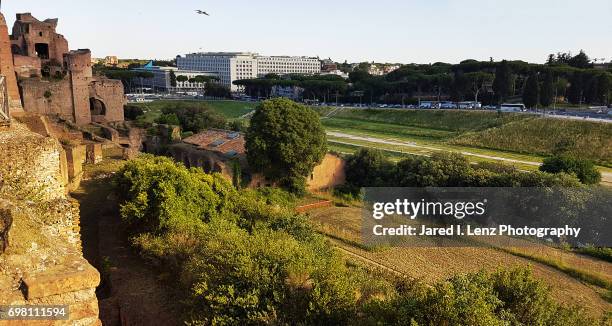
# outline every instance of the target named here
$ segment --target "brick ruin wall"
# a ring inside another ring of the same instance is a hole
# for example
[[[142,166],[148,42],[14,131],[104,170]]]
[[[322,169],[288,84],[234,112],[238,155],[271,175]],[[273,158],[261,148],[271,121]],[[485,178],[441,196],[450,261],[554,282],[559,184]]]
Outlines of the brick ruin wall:
[[[34,79],[22,80],[21,84],[24,106],[27,112],[30,112],[45,115],[57,115],[64,119],[74,121],[73,110],[71,84],[67,78],[63,80],[46,80]],[[90,106],[87,102],[87,108]]]
[[[10,101],[18,110],[41,114],[57,115],[78,125],[85,125],[94,122],[110,122],[123,121],[125,100],[123,85],[120,81],[94,77],[92,71],[91,52],[85,49],[69,51],[67,40],[60,34],[56,33],[57,19],[38,20],[28,13],[18,15],[10,38],[4,17],[0,16],[0,74],[7,76]],[[63,79],[41,78],[43,67],[50,65],[50,74],[61,73],[66,75]],[[104,114],[92,116],[90,98],[104,107]],[[36,49],[36,44],[48,45],[48,57],[39,58]],[[22,109],[20,94],[16,74],[19,78],[23,103]]]
[[[310,191],[317,191],[325,189],[330,189],[346,182],[345,170],[346,162],[341,158],[332,154],[326,154],[321,164],[315,167],[310,178],[307,179],[307,189]]]
[[[41,60],[38,58],[19,55],[13,55],[14,66],[15,72],[19,79],[24,79],[32,77],[40,77],[41,73],[42,65]]]
[[[8,28],[4,16],[0,13],[0,74],[4,75],[6,79],[10,110],[13,112],[23,111],[13,63],[13,58],[11,50],[11,42],[8,35]]]
[[[83,258],[79,232],[79,212],[78,203],[65,195],[63,170],[66,164],[62,148],[57,140],[39,135],[30,131],[20,123],[14,122],[9,131],[0,132],[0,150],[3,154],[0,158],[0,303],[11,305],[69,305],[69,320],[54,322],[53,325],[99,325],[98,314],[98,305],[95,290],[100,281],[100,274]],[[0,321],[0,325],[20,325],[20,322]],[[32,325],[47,325],[52,323],[44,322],[31,322]]]
[[[96,122],[111,122],[124,120],[124,113],[123,108],[124,104],[123,87],[120,81],[104,79],[95,81],[90,84],[88,80],[78,76],[68,77],[62,80],[49,80],[34,78],[23,80],[21,84],[24,106],[28,112],[46,115],[57,115],[69,121],[73,121],[79,125],[88,124],[92,119]],[[90,97],[101,100],[106,108],[106,115],[93,118],[90,112]],[[76,111],[76,120],[73,100],[77,102]],[[73,91],[72,84],[80,85]]]
[[[12,43],[20,48],[21,55],[33,57],[37,56],[35,46],[37,43],[48,44],[48,60],[56,64],[61,64],[63,61],[63,55],[69,51],[68,43],[64,36],[56,32],[58,20],[52,19],[40,22],[29,13],[17,14],[17,20],[12,30],[13,39]],[[22,26],[27,25],[27,34]]]
[[[118,80],[114,80],[103,78],[95,78],[90,85],[89,90],[89,97],[99,99],[104,103],[106,110],[105,116],[101,117],[93,117],[95,122],[111,122],[124,121],[124,107],[125,103],[124,88],[122,82]]]
[[[177,162],[182,163],[188,167],[199,167],[208,173],[221,173],[227,180],[232,181],[233,171],[229,160],[214,151],[202,150],[190,144],[181,142],[168,147],[169,155]],[[306,180],[306,186],[309,191],[317,191],[326,190],[345,183],[346,179],[345,171],[346,163],[341,157],[331,154],[326,154],[321,163],[315,167],[311,175]],[[256,173],[251,175],[248,187],[255,188],[274,184],[261,175]],[[146,151],[151,153],[155,153],[155,142],[148,140]],[[242,156],[240,162],[243,172],[248,171],[248,163],[245,156]]]

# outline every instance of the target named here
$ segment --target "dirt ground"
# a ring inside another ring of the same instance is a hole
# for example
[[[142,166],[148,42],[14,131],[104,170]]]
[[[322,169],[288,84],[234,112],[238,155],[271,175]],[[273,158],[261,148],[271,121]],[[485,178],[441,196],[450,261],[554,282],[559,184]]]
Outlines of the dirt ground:
[[[370,251],[351,245],[350,241],[359,242],[361,229],[361,208],[353,208],[330,207],[309,211],[309,215],[322,232],[347,241],[333,241],[348,257],[371,263],[376,268],[381,268],[427,282],[439,281],[458,273],[476,272],[482,270],[493,271],[497,269],[528,265],[532,267],[535,276],[543,280],[552,287],[553,297],[561,303],[581,306],[597,316],[612,310],[612,305],[601,297],[605,290],[582,282],[556,269],[542,264],[491,248],[475,247],[393,247]],[[559,257],[567,265],[603,275],[609,279],[612,275],[612,264],[580,255],[545,246],[520,248],[531,254],[549,257]]]

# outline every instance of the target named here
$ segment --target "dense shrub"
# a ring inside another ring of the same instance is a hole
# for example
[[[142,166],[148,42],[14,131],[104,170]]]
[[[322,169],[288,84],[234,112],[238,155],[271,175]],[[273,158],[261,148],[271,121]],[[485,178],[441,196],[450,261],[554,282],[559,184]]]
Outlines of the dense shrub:
[[[144,156],[127,163],[117,176],[115,182],[121,201],[121,216],[134,235],[133,242],[147,259],[177,275],[177,279],[186,296],[187,319],[195,324],[254,324],[269,323],[292,324],[347,324],[350,316],[354,316],[358,284],[337,252],[319,235],[310,226],[304,217],[295,215],[291,210],[295,198],[290,194],[271,188],[239,192],[219,175],[208,175],[197,169],[189,169],[166,158]]]
[[[192,320],[214,324],[262,324],[266,323],[307,324],[330,324],[347,323],[349,315],[353,315],[355,286],[351,284],[348,272],[340,257],[318,237],[316,241],[301,242],[285,232],[266,229],[259,229],[250,234],[243,230],[224,223],[217,225],[212,222],[200,237],[215,241],[203,241],[200,245],[201,250],[207,254],[191,256],[183,271],[183,277],[192,278],[191,305],[193,311]]]
[[[546,158],[540,168],[541,171],[551,173],[560,173],[562,172],[570,174],[575,174],[582,183],[587,184],[597,184],[601,182],[601,174],[597,169],[595,165],[592,161],[577,158],[564,155],[558,155],[552,157]]]
[[[144,115],[143,109],[137,106],[130,105],[126,105],[125,107],[124,105],[124,116],[126,120],[135,120],[140,116]]]
[[[454,153],[435,153],[431,157],[419,156],[411,156],[404,159],[395,164],[388,159],[381,151],[372,149],[362,149],[347,158],[346,174],[347,184],[337,191],[342,194],[348,193],[357,196],[361,187],[378,187],[382,186],[399,187],[522,187],[579,186],[579,181],[574,177],[564,173],[554,174],[539,172],[522,172],[511,166],[499,163],[481,163],[473,166],[464,156]]]
[[[181,124],[179,120],[179,119],[175,113],[165,113],[167,114],[163,114],[155,120],[156,123],[170,125],[180,126]]]
[[[197,133],[203,130],[211,128],[218,128],[222,129],[226,127],[226,119],[219,113],[205,106],[191,105],[188,103],[181,103],[171,107],[164,107],[162,110],[162,116],[155,122],[160,123],[177,125],[181,126],[182,130]],[[165,121],[168,119],[172,119],[169,121]]]
[[[229,199],[237,196],[236,190],[221,175],[204,173],[201,169],[188,169],[181,165],[177,165],[169,158],[146,155],[138,159],[128,162],[118,173],[115,181],[122,204],[120,208],[122,218],[129,227],[137,232],[159,232],[175,228],[188,228],[217,216],[226,215],[231,212],[236,203]]]
[[[398,186],[407,187],[421,187],[432,186],[436,187],[453,186],[470,186],[470,174],[472,170],[469,162],[465,157],[458,154],[448,154],[436,153],[431,158],[425,157],[411,157],[400,161],[397,165],[394,180]]]
[[[379,150],[367,148],[363,148],[348,158],[346,164],[346,179],[348,183],[357,187],[379,187],[388,185],[393,172],[393,163],[387,159],[385,155]]]
[[[398,287],[398,295],[392,300],[370,304],[366,309],[370,316],[370,324],[431,325],[467,325],[471,326],[486,325],[594,325],[595,321],[580,309],[574,307],[568,308],[559,305],[553,301],[548,287],[541,281],[534,278],[530,269],[519,268],[512,270],[503,270],[490,274],[482,272],[472,274],[455,276],[446,281],[440,282],[431,287],[415,282],[399,282]]]

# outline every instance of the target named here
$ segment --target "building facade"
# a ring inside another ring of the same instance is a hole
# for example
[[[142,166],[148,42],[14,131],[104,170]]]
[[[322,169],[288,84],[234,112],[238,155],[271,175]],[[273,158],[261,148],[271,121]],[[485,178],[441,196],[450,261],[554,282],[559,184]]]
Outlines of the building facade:
[[[175,67],[165,67],[153,66],[151,62],[143,67],[135,68],[131,70],[141,72],[147,72],[153,74],[153,78],[141,78],[134,80],[134,84],[138,87],[145,88],[149,88],[157,92],[168,92],[172,93],[181,92],[194,92],[203,93],[207,83],[189,81],[198,76],[205,76],[218,78],[218,74],[210,72],[204,71],[181,70]],[[175,86],[172,85],[172,74],[178,79]],[[181,81],[180,75],[186,77],[188,81]]]
[[[217,74],[221,84],[229,88],[232,92],[237,92],[243,90],[238,86],[232,83],[237,80],[250,79],[264,76],[271,73],[282,75],[287,74],[319,74],[321,71],[321,65],[318,58],[302,57],[276,56],[260,56],[259,54],[247,52],[207,52],[205,53],[195,53],[177,57],[177,65],[179,69],[184,70],[207,71],[213,72]]]

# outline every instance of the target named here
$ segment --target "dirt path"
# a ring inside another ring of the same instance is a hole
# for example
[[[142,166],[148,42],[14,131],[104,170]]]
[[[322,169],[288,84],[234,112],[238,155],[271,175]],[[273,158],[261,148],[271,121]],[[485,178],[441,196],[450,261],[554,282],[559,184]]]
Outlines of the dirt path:
[[[367,136],[360,136],[334,131],[327,131],[326,134],[333,137],[343,138],[356,141],[364,141],[372,143],[382,144],[396,146],[420,149],[431,151],[446,151],[446,150],[434,147],[419,145],[413,142],[408,142],[378,138]],[[456,152],[466,156],[469,156],[492,160],[535,166],[541,166],[540,162],[529,161],[512,159],[495,156],[474,153],[466,151],[458,151]],[[612,185],[612,172],[606,172],[602,171],[602,183],[605,184]],[[360,145],[347,142],[337,141],[332,142],[347,145],[359,146]],[[402,153],[401,151],[386,150],[386,151]]]
[[[163,284],[158,280],[155,272],[131,249],[118,216],[117,205],[111,194],[111,182],[108,174],[89,179],[92,175],[99,174],[99,168],[105,169],[104,165],[113,163],[108,161],[99,166],[87,167],[83,181],[80,188],[71,195],[80,202],[81,214],[81,233],[85,258],[100,271],[102,278],[102,284],[97,290],[100,312],[100,318],[105,325],[182,325],[180,321],[175,318],[180,315],[174,300],[168,294],[174,291]],[[114,170],[115,166],[107,169]]]

